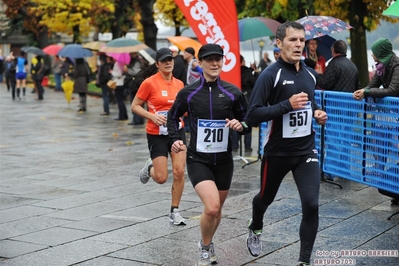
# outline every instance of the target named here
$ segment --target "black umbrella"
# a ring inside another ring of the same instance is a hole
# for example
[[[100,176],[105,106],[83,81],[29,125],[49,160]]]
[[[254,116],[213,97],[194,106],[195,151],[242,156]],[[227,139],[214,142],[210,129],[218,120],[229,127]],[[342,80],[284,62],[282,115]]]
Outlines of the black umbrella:
[[[40,48],[32,46],[25,46],[20,49],[26,53],[32,53],[36,55],[43,56],[47,55],[43,52]]]

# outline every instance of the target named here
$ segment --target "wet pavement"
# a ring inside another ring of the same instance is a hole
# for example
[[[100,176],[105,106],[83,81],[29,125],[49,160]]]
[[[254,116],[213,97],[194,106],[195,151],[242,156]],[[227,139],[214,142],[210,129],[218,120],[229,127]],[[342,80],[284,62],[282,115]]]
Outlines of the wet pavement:
[[[139,182],[138,173],[149,156],[145,135],[144,126],[130,126],[127,121],[121,122],[113,120],[117,115],[117,105],[111,105],[111,116],[102,117],[102,98],[88,97],[87,113],[78,114],[78,96],[68,105],[62,93],[46,89],[43,101],[35,101],[30,88],[22,101],[13,101],[4,84],[0,84],[0,265],[35,265],[44,266],[79,265],[84,266],[135,265],[193,265],[199,255],[196,244],[199,240],[199,216],[202,210],[202,206],[187,178],[180,208],[182,214],[187,220],[187,226],[173,226],[169,224],[171,178],[166,184],[159,185],[150,180],[145,186]],[[342,179],[337,179],[344,189],[327,183],[321,183],[320,202],[320,226],[312,257],[312,265],[399,265],[399,215],[387,220],[388,215],[399,210],[399,206],[392,206],[389,198],[378,193],[377,189]],[[259,187],[259,161],[243,168],[244,161],[237,157],[232,188],[223,210],[223,218],[214,238],[214,242],[220,265],[296,265],[299,247],[298,232],[301,214],[297,190],[290,174],[284,179],[275,201],[266,212],[262,239],[264,252],[257,258],[250,256],[246,248],[247,221],[251,214],[251,202]],[[255,152],[245,155],[248,160],[254,160],[258,157]],[[253,147],[256,151],[257,134],[256,128],[253,133]]]

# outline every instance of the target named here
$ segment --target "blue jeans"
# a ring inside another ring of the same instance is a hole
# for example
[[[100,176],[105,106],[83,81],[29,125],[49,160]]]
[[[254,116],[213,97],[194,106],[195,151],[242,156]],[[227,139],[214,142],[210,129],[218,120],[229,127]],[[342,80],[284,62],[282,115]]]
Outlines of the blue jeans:
[[[61,75],[60,73],[56,73],[54,74],[55,82],[55,90],[62,90],[61,85]]]
[[[107,85],[106,84],[102,84],[101,86],[102,94],[103,104],[103,108],[104,112],[109,114],[110,110],[109,112],[109,89]]]

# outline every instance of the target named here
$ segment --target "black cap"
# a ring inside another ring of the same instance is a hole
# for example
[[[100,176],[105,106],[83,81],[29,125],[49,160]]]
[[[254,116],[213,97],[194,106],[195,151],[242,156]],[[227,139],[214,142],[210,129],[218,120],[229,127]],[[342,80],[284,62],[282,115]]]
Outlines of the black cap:
[[[156,53],[155,60],[157,61],[161,61],[169,57],[172,58],[173,58],[173,55],[170,49],[168,48],[160,48]]]
[[[191,55],[195,56],[195,52],[194,48],[190,47],[187,47],[184,51],[191,54]]]
[[[223,56],[223,50],[221,46],[216,44],[213,44],[209,43],[211,44],[206,44],[201,47],[199,51],[198,56],[200,59],[204,57],[206,57],[212,55],[218,55]]]

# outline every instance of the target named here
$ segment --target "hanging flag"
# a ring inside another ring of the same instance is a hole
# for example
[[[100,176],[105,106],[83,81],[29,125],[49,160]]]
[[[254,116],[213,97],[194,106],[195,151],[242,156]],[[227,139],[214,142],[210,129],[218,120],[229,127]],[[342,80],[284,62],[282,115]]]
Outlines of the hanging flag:
[[[197,37],[201,44],[212,43],[220,45],[224,51],[224,55],[223,66],[221,76],[222,79],[235,85],[241,89],[240,53],[240,49],[236,6],[234,0],[225,0],[221,1],[211,0],[175,0],[176,3],[181,10]]]

